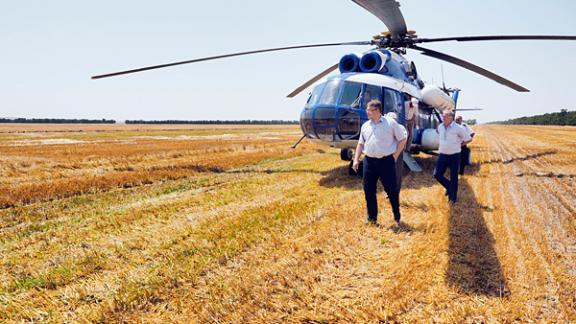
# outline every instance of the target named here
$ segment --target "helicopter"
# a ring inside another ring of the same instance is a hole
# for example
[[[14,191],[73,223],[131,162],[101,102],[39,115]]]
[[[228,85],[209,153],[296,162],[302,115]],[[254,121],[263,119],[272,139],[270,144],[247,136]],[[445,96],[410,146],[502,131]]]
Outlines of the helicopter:
[[[305,138],[340,149],[341,160],[349,161],[349,174],[357,174],[352,169],[352,160],[359,137],[361,125],[368,120],[364,107],[372,99],[379,99],[383,104],[383,113],[396,119],[402,125],[406,126],[405,102],[414,98],[418,101],[418,112],[412,138],[398,164],[400,171],[406,165],[409,171],[423,171],[410,153],[425,152],[432,152],[438,149],[439,140],[436,128],[442,120],[441,113],[445,110],[456,111],[460,89],[426,85],[419,76],[415,63],[404,57],[408,50],[416,51],[423,55],[456,65],[485,77],[519,92],[530,92],[526,88],[486,69],[456,57],[421,46],[420,44],[453,41],[461,42],[527,40],[576,40],[576,36],[558,35],[499,35],[420,38],[415,31],[407,29],[406,23],[397,0],[351,0],[356,4],[376,17],[387,27],[388,31],[377,34],[369,40],[348,42],[313,44],[272,48],[226,54],[140,68],[93,76],[92,79],[99,79],[163,68],[240,56],[271,52],[310,48],[346,46],[367,46],[372,47],[362,54],[346,54],[337,62],[313,77],[288,94],[287,98],[292,98],[314,85],[300,115],[300,125],[303,135],[291,148],[295,148]],[[327,76],[337,70],[341,73],[331,76]],[[397,173],[401,179],[403,171]]]

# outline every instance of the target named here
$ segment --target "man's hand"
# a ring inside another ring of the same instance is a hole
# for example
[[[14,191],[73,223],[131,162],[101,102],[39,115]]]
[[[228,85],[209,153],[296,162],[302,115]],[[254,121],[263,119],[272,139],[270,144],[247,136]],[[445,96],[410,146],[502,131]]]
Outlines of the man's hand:
[[[359,164],[359,160],[363,150],[363,144],[358,143],[353,160],[352,168],[356,173],[358,172]]]
[[[396,162],[400,156],[402,154],[406,144],[407,140],[407,138],[405,138],[398,143],[396,151],[393,153],[393,157],[395,161]]]
[[[355,159],[353,162],[352,169],[356,172],[358,172],[359,162],[359,161]]]

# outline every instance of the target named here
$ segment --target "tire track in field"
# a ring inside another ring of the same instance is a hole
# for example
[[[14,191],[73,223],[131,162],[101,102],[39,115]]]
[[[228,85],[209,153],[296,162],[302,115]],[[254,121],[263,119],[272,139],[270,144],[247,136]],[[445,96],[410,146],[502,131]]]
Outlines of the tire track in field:
[[[564,307],[564,311],[568,318],[576,317],[576,279],[574,267],[576,263],[576,240],[571,233],[566,231],[566,220],[573,216],[572,212],[557,202],[560,192],[554,192],[545,179],[524,177],[518,180],[525,201],[530,201],[532,209],[535,209],[533,219],[539,222],[536,228],[543,229],[545,240],[540,243],[541,248],[545,251],[543,255],[550,265],[558,286],[559,301]],[[530,168],[529,164],[543,164],[539,161],[529,161],[532,163],[516,163],[511,166],[514,172]],[[514,145],[513,151],[522,151],[522,145]],[[551,206],[545,209],[540,206]]]
[[[519,246],[522,245],[509,220],[509,214],[501,211],[505,209],[501,187],[502,181],[491,181],[487,179],[482,182],[488,205],[494,209],[491,219],[494,224],[499,228],[499,236],[495,231],[495,236],[502,242],[505,264],[512,267],[510,270],[514,275],[510,277],[511,298],[515,299],[521,296],[525,296],[528,291],[528,287],[524,283],[529,281],[530,276],[526,273],[527,265],[527,261]],[[489,147],[486,139],[486,135],[482,133],[482,145],[488,149],[483,152],[485,160],[491,161],[502,157],[494,147]],[[491,164],[485,164],[484,167],[487,173],[487,178],[499,178],[501,172],[498,167]],[[475,143],[479,140],[475,137]],[[495,195],[494,193],[500,193]]]
[[[537,206],[551,206],[554,210],[554,214],[550,215],[547,220],[542,220],[542,225],[548,229],[549,240],[551,247],[561,250],[556,252],[576,251],[576,239],[574,229],[574,217],[576,209],[570,202],[576,201],[576,196],[572,196],[570,192],[557,187],[560,185],[566,188],[567,186],[562,179],[558,179],[525,177],[522,181],[531,192],[531,198],[542,202]],[[529,160],[514,164],[516,174],[519,168],[523,173],[531,172],[535,169],[545,169],[550,167],[550,162],[546,163],[541,159]],[[525,154],[524,146],[516,143],[510,150],[517,154]],[[545,212],[551,212],[548,208]],[[566,230],[571,228],[572,231]]]
[[[504,197],[509,197],[504,201],[511,201],[513,210],[510,214],[519,216],[512,218],[514,223],[517,223],[525,238],[528,242],[535,258],[540,261],[538,266],[542,268],[545,275],[544,282],[540,277],[539,281],[541,286],[546,287],[545,294],[539,296],[541,308],[539,316],[548,316],[552,313],[561,318],[566,318],[566,314],[563,313],[563,307],[560,307],[560,293],[558,272],[554,270],[554,263],[549,259],[550,254],[549,250],[550,232],[546,229],[545,222],[542,215],[548,214],[540,208],[539,204],[534,203],[534,195],[528,191],[528,185],[525,180],[511,175],[518,171],[517,163],[512,163],[506,166],[502,165],[498,165],[502,175],[509,174],[507,181],[500,179],[500,185],[505,191],[501,193]],[[502,152],[510,156],[514,156],[514,152],[508,148],[498,136],[493,136],[490,134],[490,142],[495,144],[497,151]],[[544,235],[545,241],[537,240],[536,235]],[[534,221],[537,221],[539,226],[535,226]],[[510,137],[506,141],[513,141]],[[547,217],[554,217],[552,214]],[[545,230],[541,231],[543,227]]]

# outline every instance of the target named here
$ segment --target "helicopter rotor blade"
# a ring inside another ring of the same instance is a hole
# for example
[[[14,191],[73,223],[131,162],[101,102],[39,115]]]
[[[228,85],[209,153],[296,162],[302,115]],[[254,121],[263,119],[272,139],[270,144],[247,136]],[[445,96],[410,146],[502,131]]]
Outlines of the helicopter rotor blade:
[[[314,83],[330,73],[338,68],[339,64],[337,63],[318,74],[294,90],[294,91],[287,95],[288,98],[292,98],[294,97],[310,86]]]
[[[458,58],[443,53],[428,49],[413,45],[409,48],[417,50],[422,52],[421,54],[432,57],[457,65],[474,72],[484,76],[497,82],[513,89],[520,92],[528,92],[531,91],[519,85],[496,74],[476,65]]]
[[[445,41],[457,41],[461,42],[466,41],[482,41],[505,40],[576,40],[576,36],[564,35],[490,35],[488,36],[467,36],[455,37],[433,38],[420,38],[414,39],[414,43],[444,42]]]
[[[360,41],[356,42],[351,42],[333,43],[319,44],[303,45],[266,49],[258,50],[234,53],[222,55],[207,57],[196,59],[165,64],[151,66],[128,70],[100,75],[92,76],[91,79],[97,79],[110,77],[146,71],[180,65],[200,62],[221,59],[230,57],[248,55],[267,52],[281,51],[286,50],[309,48],[334,46],[357,45],[370,45],[373,43],[369,41]]]
[[[399,8],[400,4],[395,0],[351,0],[381,20],[387,27],[391,33],[392,37],[401,36],[407,34],[407,27],[403,16]]]

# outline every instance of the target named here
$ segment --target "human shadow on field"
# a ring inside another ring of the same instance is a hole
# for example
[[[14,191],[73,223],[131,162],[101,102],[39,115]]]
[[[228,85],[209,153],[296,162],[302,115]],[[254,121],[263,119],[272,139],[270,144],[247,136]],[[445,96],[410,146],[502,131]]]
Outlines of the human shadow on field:
[[[491,209],[481,205],[476,199],[473,190],[466,179],[461,178],[459,182],[459,203],[450,206],[449,223],[449,242],[448,251],[449,257],[446,278],[449,285],[457,288],[465,294],[495,297],[509,297],[509,289],[505,278],[502,272],[502,268],[494,247],[494,237],[486,225],[483,215],[483,211],[491,212]]]

